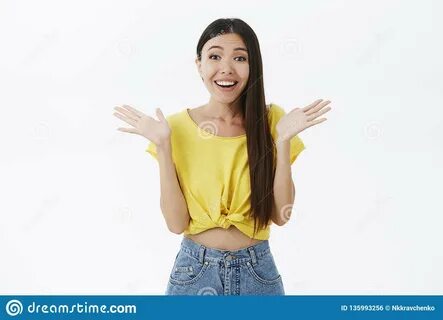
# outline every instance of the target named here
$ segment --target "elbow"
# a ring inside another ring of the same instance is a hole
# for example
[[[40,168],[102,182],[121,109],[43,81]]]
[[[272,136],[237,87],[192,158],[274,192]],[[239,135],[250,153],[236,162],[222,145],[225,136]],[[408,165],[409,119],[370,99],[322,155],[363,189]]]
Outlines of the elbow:
[[[167,210],[161,203],[160,205],[168,230],[173,233],[179,235],[183,233],[187,228],[188,227],[190,218],[188,212],[186,207],[186,213],[182,214],[176,214],[177,210],[177,209],[173,208],[172,211],[168,208]]]
[[[175,234],[179,235],[183,233],[186,229],[187,228],[189,223],[189,219],[183,223],[171,223],[167,224],[168,228],[169,231]]]
[[[169,231],[175,234],[179,235],[183,233],[185,229],[186,228],[181,228],[176,226],[172,226],[168,225],[168,227]]]
[[[274,223],[279,226],[282,226],[289,222],[291,218],[292,212],[294,207],[295,195],[295,188],[293,188],[293,194],[292,199],[289,204],[285,205],[279,210],[279,214],[274,214],[275,219]]]
[[[280,220],[274,219],[276,220],[272,220],[274,224],[278,225],[276,226],[282,226],[284,225],[289,221],[285,220]]]
[[[271,214],[272,220],[272,222],[278,226],[282,226],[286,224],[290,219],[293,207],[293,204],[289,205],[287,205],[285,206],[277,212],[277,211],[273,211],[272,216]],[[274,209],[275,210],[275,206]]]
[[[288,221],[286,221],[279,216],[273,212],[271,220],[272,220],[272,222],[278,226],[283,226]]]

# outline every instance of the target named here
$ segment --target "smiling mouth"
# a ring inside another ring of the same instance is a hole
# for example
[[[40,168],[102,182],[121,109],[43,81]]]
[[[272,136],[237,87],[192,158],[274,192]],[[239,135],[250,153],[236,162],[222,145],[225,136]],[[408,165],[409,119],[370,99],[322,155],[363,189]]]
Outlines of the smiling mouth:
[[[238,81],[234,81],[234,83],[232,84],[220,84],[216,82],[218,81],[214,81],[214,83],[218,86],[222,88],[229,88],[233,87],[238,84]]]

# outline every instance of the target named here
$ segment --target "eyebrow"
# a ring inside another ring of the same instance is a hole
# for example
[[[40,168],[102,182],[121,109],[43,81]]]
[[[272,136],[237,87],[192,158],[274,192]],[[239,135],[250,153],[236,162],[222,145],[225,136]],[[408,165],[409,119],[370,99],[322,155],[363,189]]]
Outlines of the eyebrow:
[[[239,50],[247,52],[247,49],[246,49],[242,47],[238,47],[233,49],[235,50],[233,51],[239,51]],[[223,47],[219,46],[212,46],[207,50],[209,51],[210,49],[217,48],[223,50]]]

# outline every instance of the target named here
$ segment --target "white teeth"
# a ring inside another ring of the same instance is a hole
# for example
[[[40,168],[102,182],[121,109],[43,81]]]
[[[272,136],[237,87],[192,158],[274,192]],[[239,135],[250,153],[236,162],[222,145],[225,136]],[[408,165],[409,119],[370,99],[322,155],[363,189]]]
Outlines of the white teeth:
[[[231,81],[216,81],[217,84],[222,85],[226,85],[224,86],[231,85],[235,84],[235,82]]]

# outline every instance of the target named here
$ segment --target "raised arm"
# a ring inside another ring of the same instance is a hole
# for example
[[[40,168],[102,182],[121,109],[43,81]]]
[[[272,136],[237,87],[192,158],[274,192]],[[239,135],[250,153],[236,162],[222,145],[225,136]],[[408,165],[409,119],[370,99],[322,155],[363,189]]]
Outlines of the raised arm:
[[[325,121],[327,118],[316,119],[320,116],[331,110],[331,106],[325,107],[332,101],[320,99],[303,108],[295,108],[281,118],[277,124],[276,128],[278,133],[276,142],[277,156],[276,170],[273,189],[274,193],[274,202],[272,214],[272,221],[280,227],[289,221],[295,197],[295,187],[292,180],[290,154],[290,140],[305,129]]]
[[[159,108],[156,109],[156,113],[160,121],[158,121],[136,109],[127,105],[113,108],[118,112],[113,113],[115,116],[133,126],[133,128],[117,128],[121,131],[140,135],[146,138],[155,144],[160,173],[160,183],[161,189],[160,206],[168,228],[173,233],[180,234],[187,228],[190,218],[186,202],[178,181],[175,165],[172,159],[171,136],[171,130],[166,119]]]

